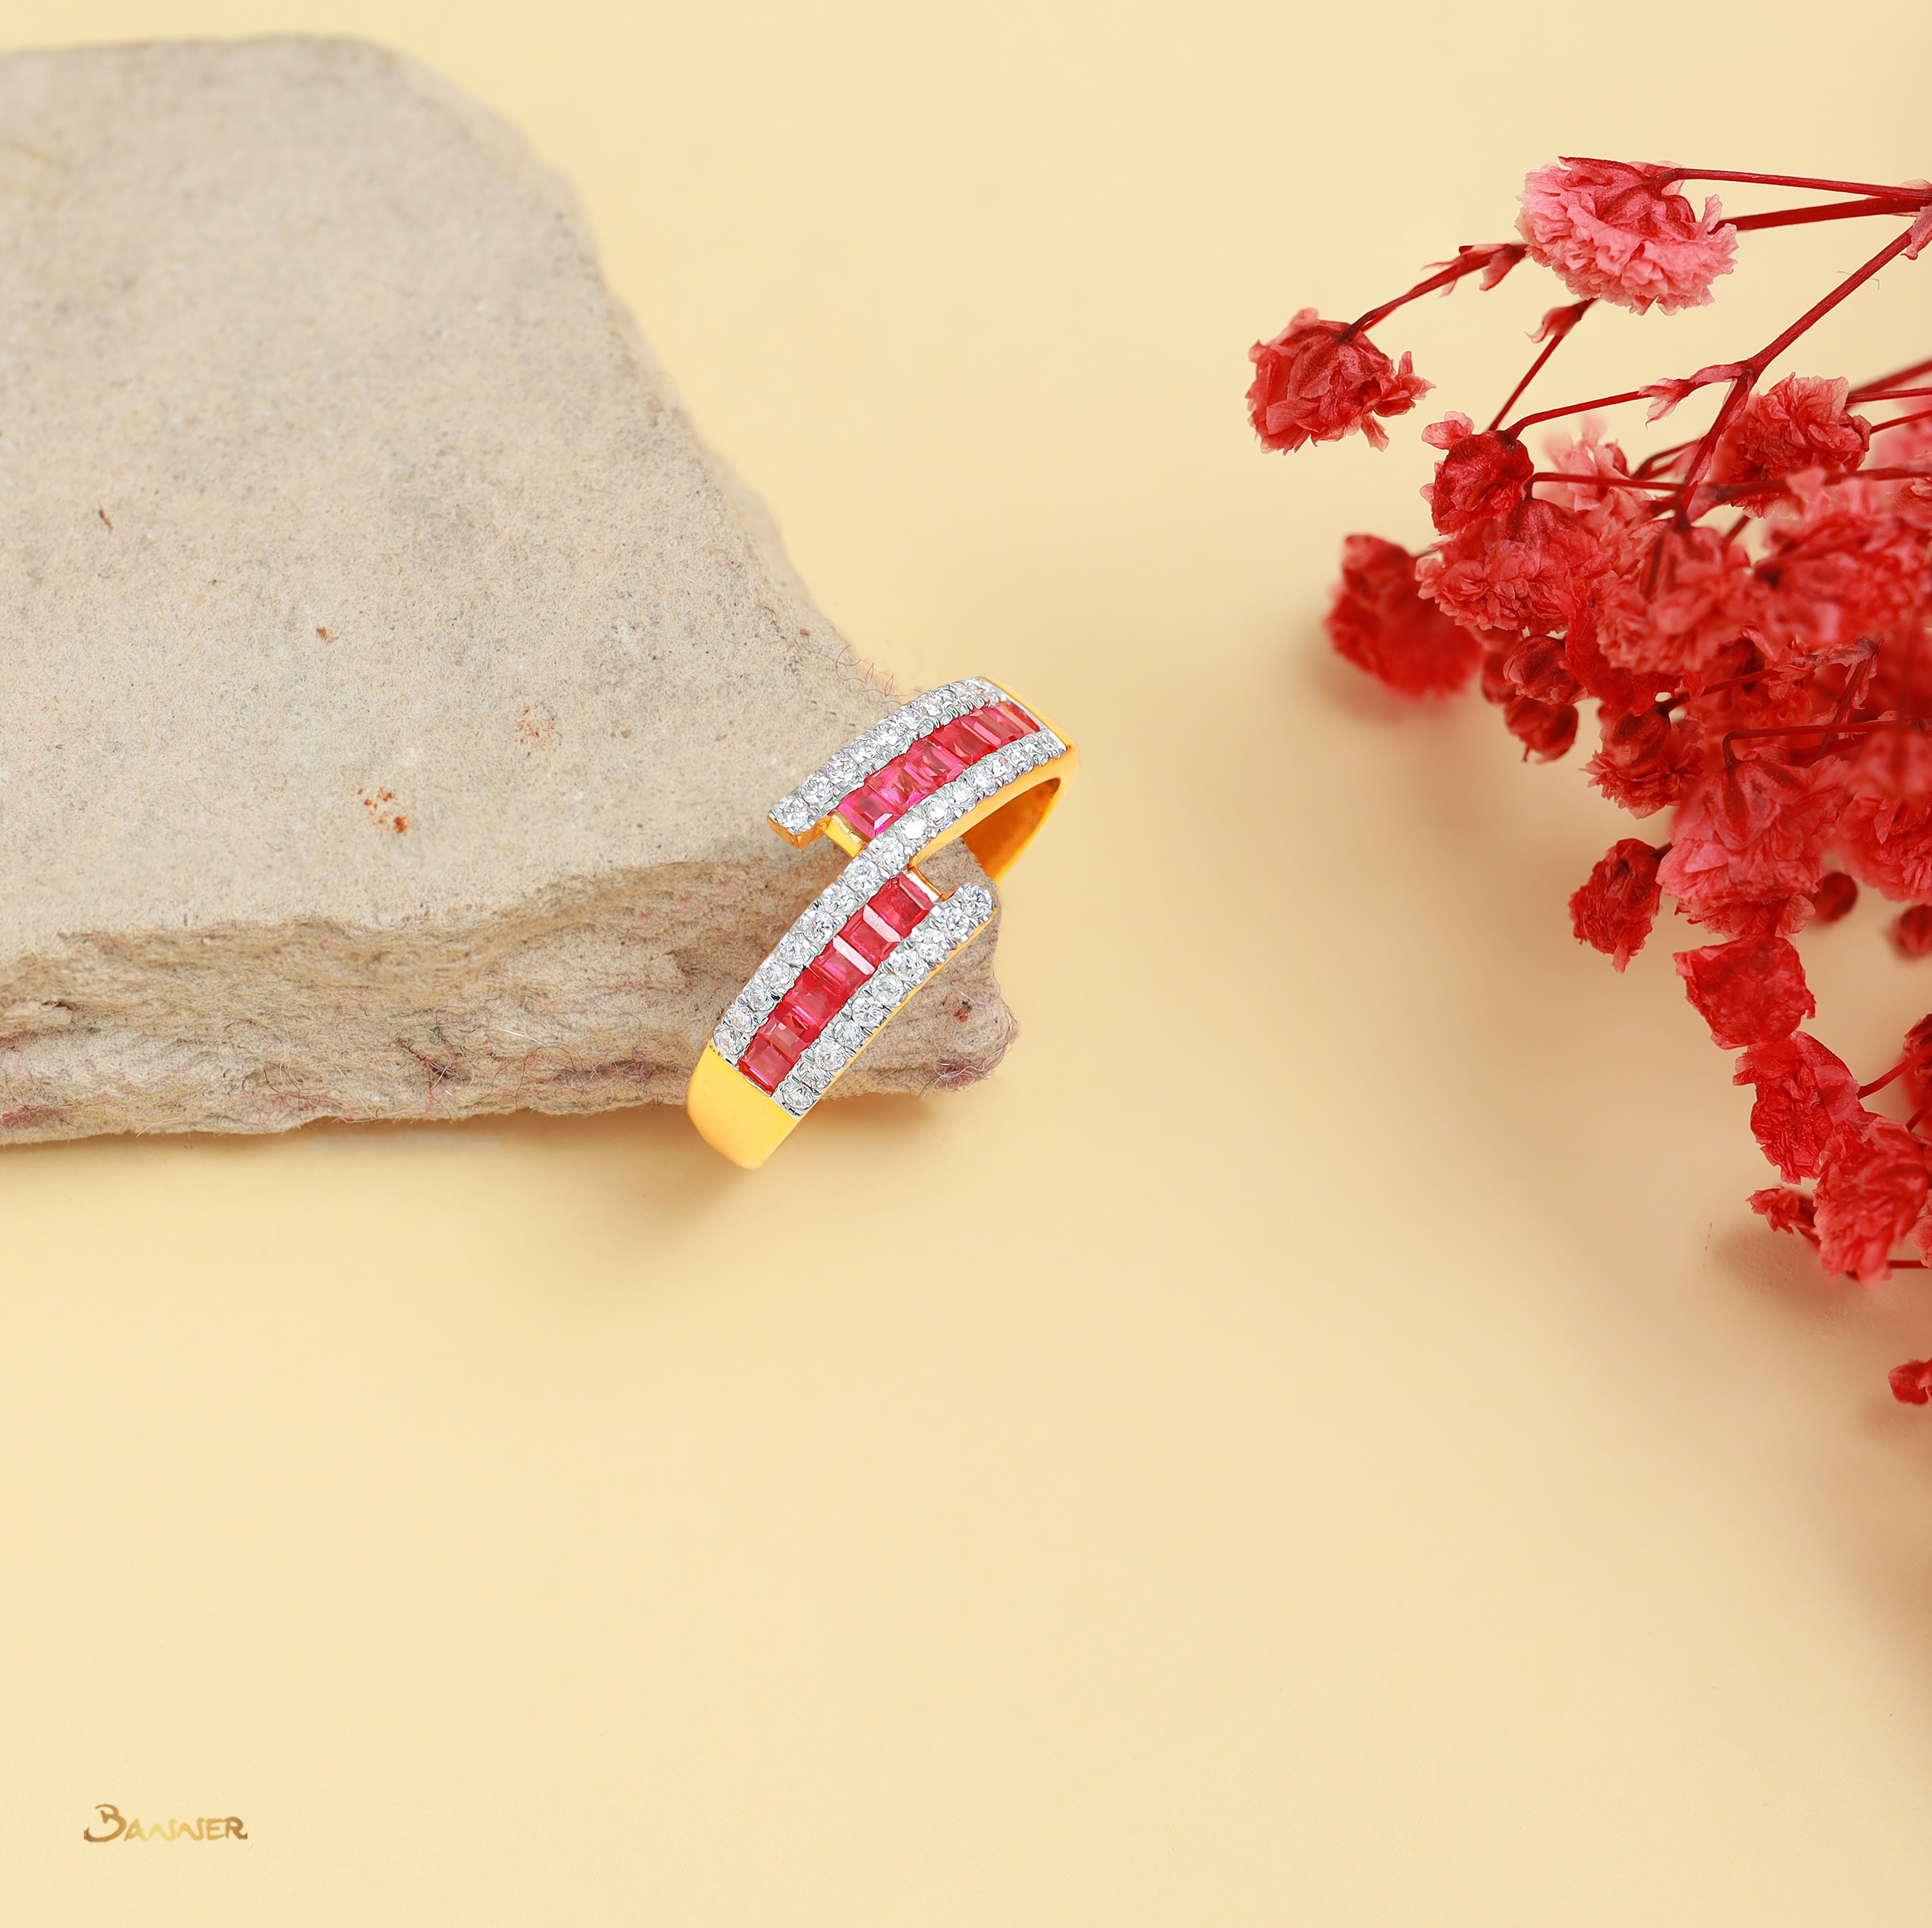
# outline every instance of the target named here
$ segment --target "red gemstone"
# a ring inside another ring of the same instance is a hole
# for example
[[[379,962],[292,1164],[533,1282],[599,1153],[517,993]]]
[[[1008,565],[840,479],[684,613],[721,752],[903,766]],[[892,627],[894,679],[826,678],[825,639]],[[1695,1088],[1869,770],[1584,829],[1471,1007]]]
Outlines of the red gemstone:
[[[842,1002],[858,988],[872,973],[865,962],[848,955],[834,943],[821,953],[812,967],[814,973],[820,973],[838,991]]]
[[[900,814],[924,793],[918,782],[907,770],[907,758],[902,756],[888,763],[868,781],[867,788],[890,806],[892,816]]]
[[[868,964],[875,967],[897,943],[897,934],[882,931],[868,919],[862,910],[850,919],[838,934],[841,940],[864,958]]]
[[[1008,706],[1000,705],[982,709],[973,713],[972,721],[975,728],[991,736],[994,748],[1004,746],[1028,733],[1007,712]]]
[[[844,994],[814,965],[807,968],[778,1006],[773,1016],[784,1021],[806,1043],[816,1038],[844,1002]]]
[[[978,746],[973,754],[974,760],[1000,747],[1008,739],[1002,733],[1002,720],[989,708],[974,712],[958,719],[953,727],[971,736]]]
[[[1022,736],[1032,733],[1039,727],[1037,722],[1016,703],[1007,700],[997,706],[1011,721],[1018,726],[1018,733]]]
[[[769,1018],[740,1058],[740,1069],[754,1083],[767,1093],[772,1092],[795,1064],[797,1051],[788,1051],[775,1033],[772,1021]]]
[[[876,794],[869,782],[854,792],[837,806],[837,813],[851,829],[868,839],[878,834],[898,813],[898,810]]]
[[[969,766],[988,753],[994,745],[970,727],[970,718],[962,718],[941,726],[928,740],[939,743],[959,760],[962,768]]]
[[[909,879],[902,875],[892,880],[871,898],[867,908],[902,937],[909,934],[930,909],[932,900]]]
[[[908,771],[920,781],[922,790],[928,794],[940,787],[966,766],[965,760],[938,741],[936,733],[913,746],[903,759]]]

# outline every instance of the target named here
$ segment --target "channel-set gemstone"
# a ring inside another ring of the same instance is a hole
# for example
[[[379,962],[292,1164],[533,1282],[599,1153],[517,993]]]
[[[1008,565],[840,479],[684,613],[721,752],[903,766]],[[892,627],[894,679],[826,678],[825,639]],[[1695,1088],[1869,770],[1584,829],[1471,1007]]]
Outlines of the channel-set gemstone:
[[[932,910],[937,897],[920,880],[902,874],[887,881],[802,973],[755,1033],[738,1060],[740,1070],[767,1093],[772,1092],[853,994]]]
[[[850,829],[869,841],[914,807],[992,752],[1031,733],[1040,726],[1010,700],[981,706],[938,727],[874,772],[835,806],[836,813]]]

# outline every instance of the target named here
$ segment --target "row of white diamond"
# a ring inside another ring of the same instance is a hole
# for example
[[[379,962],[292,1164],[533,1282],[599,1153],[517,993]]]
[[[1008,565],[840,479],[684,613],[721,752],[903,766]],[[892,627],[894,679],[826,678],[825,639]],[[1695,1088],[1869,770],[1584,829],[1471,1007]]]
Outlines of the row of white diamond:
[[[770,816],[782,829],[800,835],[818,823],[861,783],[934,730],[977,708],[1008,700],[1008,693],[984,679],[967,678],[941,687],[910,701],[841,750],[773,807]]]
[[[883,961],[872,976],[857,990],[776,1087],[772,1095],[794,1117],[802,1116],[905,1000],[982,928],[992,916],[992,893],[976,886],[967,886],[938,904]]]
[[[1065,753],[1066,746],[1054,733],[1043,729],[988,755],[918,805],[872,842],[802,913],[761,964],[720,1021],[712,1041],[720,1054],[734,1066],[764,1020],[834,935],[890,877],[902,872],[924,847],[985,800],[1031,770]]]

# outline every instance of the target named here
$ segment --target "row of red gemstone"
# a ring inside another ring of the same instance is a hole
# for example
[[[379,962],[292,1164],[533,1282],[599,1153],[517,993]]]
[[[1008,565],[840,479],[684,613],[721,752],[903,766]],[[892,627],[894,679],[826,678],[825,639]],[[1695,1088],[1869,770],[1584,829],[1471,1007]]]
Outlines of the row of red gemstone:
[[[1040,725],[1015,703],[1005,701],[972,711],[939,727],[874,773],[835,808],[848,827],[870,840],[898,817],[992,752],[1034,732]]]
[[[747,1045],[738,1063],[744,1074],[768,1093],[774,1090],[808,1046],[890,952],[925,917],[937,897],[911,873],[889,880],[848,922],[800,976]]]

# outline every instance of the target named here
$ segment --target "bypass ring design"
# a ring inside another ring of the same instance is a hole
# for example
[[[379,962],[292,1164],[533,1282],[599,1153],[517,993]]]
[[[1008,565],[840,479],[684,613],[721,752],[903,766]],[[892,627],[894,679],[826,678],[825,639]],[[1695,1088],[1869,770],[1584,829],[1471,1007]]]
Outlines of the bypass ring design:
[[[1078,763],[1077,751],[998,685],[970,677],[917,697],[840,751],[772,808],[772,826],[796,847],[824,834],[850,856],[844,871],[797,919],[724,1015],[690,1080],[686,1111],[702,1136],[727,1157],[748,1169],[762,1164],[904,1001],[987,925],[994,907],[991,892],[970,885],[944,898],[915,868],[917,860],[956,838],[971,850],[990,878],[1002,877],[1034,836]]]

